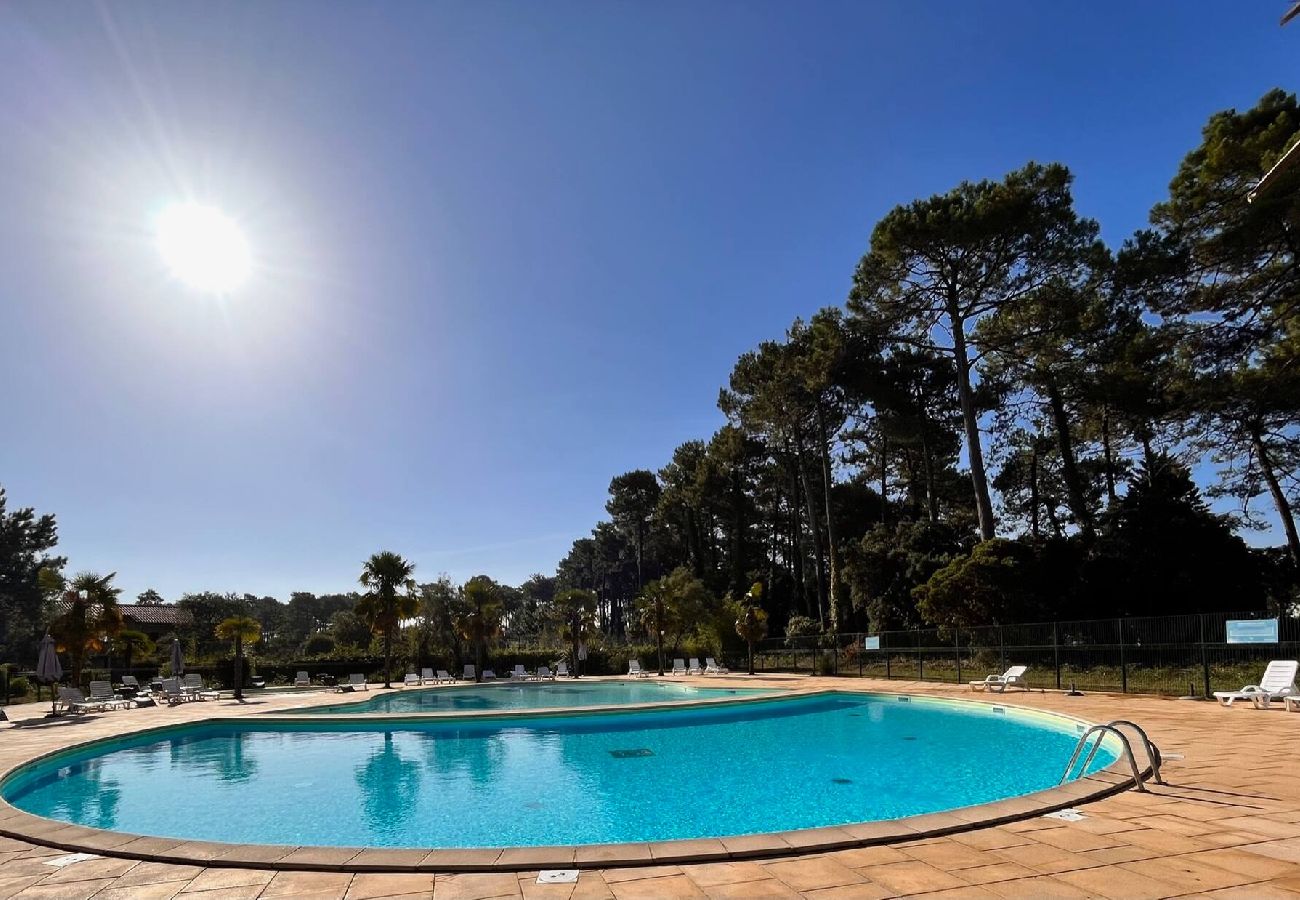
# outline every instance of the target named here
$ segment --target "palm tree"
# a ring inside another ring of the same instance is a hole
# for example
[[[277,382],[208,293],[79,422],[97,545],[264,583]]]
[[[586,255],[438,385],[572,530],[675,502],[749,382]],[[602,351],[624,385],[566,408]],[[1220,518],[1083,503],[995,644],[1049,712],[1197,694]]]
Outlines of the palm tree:
[[[503,607],[499,586],[489,577],[481,575],[470,579],[461,589],[453,619],[454,627],[461,638],[471,643],[475,650],[476,668],[476,680],[481,680],[487,641],[494,637],[500,632]]]
[[[133,660],[151,655],[156,649],[154,642],[144,633],[137,630],[122,630],[113,641],[113,646],[123,653],[125,669],[130,670]]]
[[[243,615],[226,618],[215,627],[215,634],[218,639],[232,641],[234,652],[234,700],[243,701],[243,647],[245,643],[254,644],[261,638],[261,624],[255,619]]]
[[[755,583],[737,606],[738,616],[735,625],[736,632],[748,644],[748,674],[754,675],[754,644],[767,635],[768,613],[758,605],[762,592],[762,583]]]
[[[413,618],[419,609],[413,577],[415,565],[394,552],[385,551],[374,554],[365,564],[358,582],[370,590],[357,604],[356,612],[369,626],[373,633],[382,635],[384,639],[385,665],[385,689],[390,687],[393,634],[403,620]]]
[[[58,606],[59,613],[51,624],[51,631],[58,642],[58,649],[68,654],[74,684],[79,685],[86,658],[93,653],[103,652],[109,639],[122,631],[123,619],[116,600],[122,590],[112,584],[116,572],[103,576],[84,571],[75,576],[63,593]]]

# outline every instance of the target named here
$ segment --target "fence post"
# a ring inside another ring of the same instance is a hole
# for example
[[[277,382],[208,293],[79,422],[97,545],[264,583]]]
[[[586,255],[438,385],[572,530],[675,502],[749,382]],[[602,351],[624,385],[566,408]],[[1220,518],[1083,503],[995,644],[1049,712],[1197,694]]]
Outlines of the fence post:
[[[1060,690],[1062,685],[1061,678],[1061,670],[1059,652],[1059,644],[1058,623],[1053,621],[1053,639],[1054,661],[1056,680],[1056,688]]]
[[[888,652],[885,650],[886,677],[888,681],[892,678],[891,671],[891,658]],[[882,646],[882,650],[884,649]]]
[[[924,681],[924,672],[923,651],[918,641],[917,652],[917,660],[918,668],[917,681]]]
[[[865,653],[865,640],[862,634],[858,634],[858,649],[859,677],[862,677],[863,673],[863,660]]]
[[[956,665],[956,683],[961,685],[962,679],[961,654],[960,643],[960,627],[954,627],[954,638]]]
[[[1122,692],[1127,694],[1127,669],[1125,652],[1124,633],[1124,621],[1122,617],[1117,619],[1118,626],[1119,646],[1121,669]]]
[[[1004,634],[1003,626],[999,624],[998,628],[1000,660],[1000,668],[1005,672],[1007,668],[1006,661]]]
[[[1212,696],[1211,689],[1211,678],[1208,660],[1208,651],[1206,641],[1205,618],[1205,614],[1201,613],[1199,617],[1200,623],[1200,638],[1204,688],[1204,695],[1207,700]]]

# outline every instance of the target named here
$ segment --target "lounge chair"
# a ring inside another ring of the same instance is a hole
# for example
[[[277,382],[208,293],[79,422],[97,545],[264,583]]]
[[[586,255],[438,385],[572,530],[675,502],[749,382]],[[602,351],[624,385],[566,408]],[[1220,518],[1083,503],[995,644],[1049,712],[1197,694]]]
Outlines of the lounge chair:
[[[120,684],[123,689],[129,689],[138,693],[142,692],[142,687],[136,677],[132,675],[123,675]]]
[[[510,680],[515,681],[521,681],[528,680],[533,677],[528,674],[522,664],[515,664],[509,675]]]
[[[432,668],[421,668],[420,680],[421,684],[436,683],[434,673]]]
[[[649,673],[643,670],[640,665],[639,660],[634,659],[630,659],[628,675],[632,677],[648,677]]]
[[[710,657],[706,658],[705,674],[728,674],[730,670],[717,664],[714,658]]]
[[[686,664],[683,659],[678,658],[673,660],[673,663],[671,673],[674,676],[682,675],[683,676],[687,674]]]
[[[186,702],[193,698],[182,690],[180,678],[173,678],[162,679],[161,686],[161,691],[159,699],[164,700],[171,706],[177,705]]]
[[[101,707],[114,709],[129,705],[129,701],[123,699],[114,694],[110,681],[91,681],[89,687],[90,692],[88,700],[92,703],[99,703]]]
[[[214,700],[219,699],[219,692],[206,689],[201,676],[196,673],[185,674],[182,684],[182,690],[193,697],[202,700]]]
[[[567,663],[562,660],[556,663],[555,677],[569,677],[570,674],[567,668]]]
[[[349,675],[348,684],[353,691],[359,689],[364,691],[368,691],[365,675],[361,673],[353,673]]]
[[[703,674],[703,670],[699,662],[698,658],[690,658],[688,672],[691,675],[699,675]]]
[[[1300,712],[1300,695],[1291,695],[1282,697],[1285,711],[1290,712]]]
[[[456,679],[446,670],[438,669],[436,675],[431,680],[438,684],[447,683],[455,683]]]
[[[983,690],[1003,692],[1009,687],[1017,687],[1028,690],[1028,686],[1025,677],[1028,666],[1019,665],[1009,667],[1002,675],[992,674],[982,680],[968,682],[971,690]]]
[[[414,672],[405,674],[403,685],[404,687],[419,686],[422,684],[421,677]]]
[[[58,704],[62,706],[64,711],[79,714],[95,711],[102,711],[104,707],[100,703],[88,700],[80,689],[59,685],[58,690]]]
[[[476,669],[474,664],[465,664],[463,672],[462,679],[471,682],[476,680]],[[488,670],[485,670],[484,675],[485,679]]]
[[[296,687],[309,687],[311,683],[309,675],[306,671],[298,671],[295,676],[294,685]]]
[[[552,673],[548,666],[540,665],[536,671],[535,678],[538,680],[543,680],[545,679],[554,680],[555,677]]]
[[[1238,691],[1226,692],[1214,692],[1214,696],[1224,707],[1229,707],[1237,700],[1250,700],[1258,709],[1267,709],[1273,699],[1281,699],[1285,702],[1285,697],[1300,696],[1296,683],[1297,670],[1300,666],[1299,662],[1292,660],[1274,660],[1269,663],[1258,685],[1247,685]]]

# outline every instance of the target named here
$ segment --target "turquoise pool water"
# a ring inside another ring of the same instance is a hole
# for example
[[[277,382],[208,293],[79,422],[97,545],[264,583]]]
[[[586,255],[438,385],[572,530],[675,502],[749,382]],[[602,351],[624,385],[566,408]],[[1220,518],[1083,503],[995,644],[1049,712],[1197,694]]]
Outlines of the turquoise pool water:
[[[532,709],[679,702],[714,698],[761,695],[770,691],[759,689],[698,688],[656,678],[621,681],[592,681],[498,682],[489,684],[401,690],[379,694],[363,702],[299,710],[294,712],[309,714],[472,712],[487,710]]]
[[[0,787],[6,801],[31,813],[81,824],[142,834],[233,842],[391,847],[518,846],[660,840],[753,833],[900,817],[986,802],[1055,785],[1077,738],[1074,722],[979,706],[847,693],[720,706],[509,721],[463,720],[392,724],[249,721],[187,726],[73,752],[22,770]],[[1094,765],[1109,765],[1115,755],[1105,747]]]

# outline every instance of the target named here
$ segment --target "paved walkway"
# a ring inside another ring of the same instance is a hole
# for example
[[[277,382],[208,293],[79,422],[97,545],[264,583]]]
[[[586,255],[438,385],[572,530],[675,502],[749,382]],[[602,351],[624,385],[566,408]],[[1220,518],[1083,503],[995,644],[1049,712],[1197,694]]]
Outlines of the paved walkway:
[[[1293,756],[1300,733],[1300,715],[1154,698],[1095,694],[1073,699],[1056,692],[1008,695],[1006,702],[1064,712],[1094,721],[1131,717],[1145,726],[1166,755],[1165,787],[1153,786],[1149,795],[1130,791],[1083,807],[1086,818],[1075,823],[1039,818],[932,839],[795,857],[694,865],[582,871],[577,885],[537,885],[535,872],[496,874],[354,874],[182,866],[104,857],[57,868],[45,864],[65,852],[0,837],[0,898],[233,898],[316,897],[325,898],[434,897],[438,900],[485,900],[489,898],[560,898],[564,900],[655,898],[877,898],[898,896],[953,897],[1075,897],[1148,898],[1190,896],[1259,898],[1300,896],[1300,769]],[[217,709],[224,715],[264,711],[303,700],[265,697],[255,704],[189,704],[173,709],[128,711],[87,718],[82,724],[0,729],[1,767],[63,744],[146,726],[201,718]],[[954,686],[848,679],[727,678],[728,683],[773,686],[827,687],[962,696]]]

